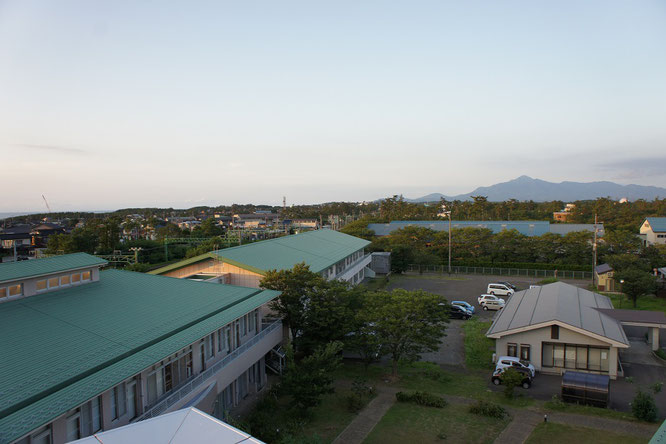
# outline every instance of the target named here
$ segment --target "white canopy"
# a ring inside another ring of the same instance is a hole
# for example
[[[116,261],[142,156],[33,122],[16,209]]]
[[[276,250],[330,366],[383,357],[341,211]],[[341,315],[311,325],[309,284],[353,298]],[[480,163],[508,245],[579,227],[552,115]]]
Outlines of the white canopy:
[[[181,444],[204,443],[234,444],[240,442],[258,444],[264,443],[239,430],[221,421],[194,408],[187,408],[146,420],[103,432],[72,442],[78,444]]]

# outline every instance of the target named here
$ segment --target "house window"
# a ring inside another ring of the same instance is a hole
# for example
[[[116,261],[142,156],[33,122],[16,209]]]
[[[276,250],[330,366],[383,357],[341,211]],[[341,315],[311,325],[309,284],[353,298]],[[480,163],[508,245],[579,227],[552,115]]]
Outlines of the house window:
[[[5,287],[1,288],[0,289],[0,299],[7,297],[7,288],[3,288]]]
[[[530,346],[528,345],[522,345],[521,343],[520,350],[520,359],[526,361],[530,361]]]
[[[27,437],[17,442],[17,444],[52,444],[51,427],[52,426],[48,425],[41,428]]]
[[[551,328],[551,339],[559,339],[559,326],[557,325],[552,325]]]
[[[249,323],[248,329],[250,332],[254,332],[256,327],[256,310],[249,314],[248,315],[248,325]]]
[[[246,317],[248,316],[244,316],[240,318],[240,331],[241,331],[243,336],[245,336],[247,334]]]
[[[81,406],[81,434],[83,437],[91,435],[101,430],[101,396],[98,396],[89,402]]]
[[[71,282],[74,284],[76,284],[80,282],[81,277],[79,273],[76,273],[71,275]]]
[[[111,391],[111,407],[112,419],[116,420],[121,417],[126,413],[126,392],[125,383],[121,383],[115,387]]]
[[[551,367],[586,370],[601,372],[608,372],[610,365],[610,349],[584,345],[544,343],[542,347],[542,367]]]
[[[217,348],[218,352],[222,352],[225,345],[224,328],[222,328],[218,330],[217,335],[218,335],[217,342]]]
[[[517,344],[514,344],[511,343],[507,344],[507,356],[517,357]]]
[[[214,350],[214,334],[209,334],[204,340],[205,349],[205,353],[206,359],[210,359],[215,356],[214,355],[215,351]]]
[[[45,280],[41,280],[36,282],[36,289],[39,293],[39,291],[43,291],[47,289],[47,281]]]
[[[66,424],[67,442],[73,441],[81,438],[80,416],[80,411],[77,409],[74,413],[67,417]]]
[[[48,287],[49,289],[58,287],[59,285],[59,278],[57,277],[53,278],[48,279]]]
[[[23,289],[22,284],[17,284],[19,285],[10,286],[8,289],[9,296],[19,296],[23,294]]]
[[[83,281],[87,281],[91,279],[91,273],[90,271],[86,271],[81,273],[81,280]]]
[[[65,275],[60,277],[60,284],[61,286],[66,285],[70,285],[70,277],[69,275]]]
[[[553,346],[552,344],[544,343],[542,347],[542,366],[547,367],[553,367]]]

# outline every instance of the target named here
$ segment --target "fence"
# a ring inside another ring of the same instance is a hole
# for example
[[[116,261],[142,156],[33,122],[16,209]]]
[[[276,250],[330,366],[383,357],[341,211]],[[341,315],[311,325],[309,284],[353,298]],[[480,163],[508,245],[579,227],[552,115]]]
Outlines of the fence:
[[[587,271],[551,270],[528,269],[510,268],[488,267],[456,266],[451,267],[452,274],[477,274],[503,276],[513,276],[524,277],[547,278],[576,279],[587,279],[591,280],[593,276],[593,272]],[[407,268],[406,273],[433,274],[431,273],[446,274],[448,271],[448,266],[444,265],[426,265],[410,264]]]

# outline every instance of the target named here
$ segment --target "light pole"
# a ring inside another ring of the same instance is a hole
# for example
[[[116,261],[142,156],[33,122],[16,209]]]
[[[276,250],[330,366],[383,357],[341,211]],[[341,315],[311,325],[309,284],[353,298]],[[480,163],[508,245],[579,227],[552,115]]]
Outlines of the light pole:
[[[452,245],[451,222],[451,210],[447,210],[447,206],[444,204],[442,204],[442,213],[448,216],[449,223],[448,226],[448,238],[449,236],[448,244],[448,274],[450,275],[452,270],[451,269],[451,257]]]

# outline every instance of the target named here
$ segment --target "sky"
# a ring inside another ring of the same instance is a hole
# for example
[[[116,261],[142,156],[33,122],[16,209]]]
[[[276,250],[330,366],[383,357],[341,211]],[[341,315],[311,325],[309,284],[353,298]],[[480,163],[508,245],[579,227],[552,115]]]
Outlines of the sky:
[[[238,203],[290,204],[372,200],[398,193],[412,198],[435,192],[453,195],[525,175],[554,182],[610,180],[618,183],[666,186],[666,2],[656,1],[494,1],[343,0],[329,1],[70,1],[0,0],[0,211],[43,211],[43,194],[54,211],[105,210],[128,207],[186,207]]]

